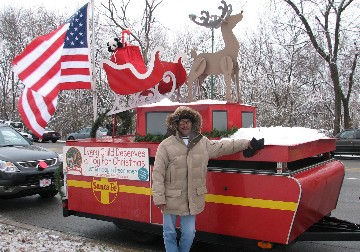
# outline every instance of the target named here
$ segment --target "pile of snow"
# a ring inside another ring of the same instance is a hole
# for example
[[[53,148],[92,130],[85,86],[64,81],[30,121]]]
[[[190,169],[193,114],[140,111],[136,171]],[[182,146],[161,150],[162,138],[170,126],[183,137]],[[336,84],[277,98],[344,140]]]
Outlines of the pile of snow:
[[[112,252],[119,251],[119,248],[105,244],[100,244],[93,240],[77,236],[70,235],[50,230],[42,229],[28,225],[17,223],[13,225],[6,223],[2,220],[0,220],[0,251],[23,251],[27,252],[29,251],[46,252],[50,251],[57,252],[82,251],[100,252],[105,251]],[[136,251],[131,249],[122,248],[121,251]]]
[[[142,107],[147,107],[166,106],[172,106],[176,105],[179,106],[185,106],[199,104],[224,104],[228,103],[226,101],[214,100],[209,100],[211,99],[205,100],[200,100],[189,103],[174,102],[167,98],[164,98],[164,99],[158,102],[145,105],[141,106]]]
[[[302,127],[284,127],[279,126],[275,127],[268,127],[248,128],[244,128],[240,129],[233,135],[228,138],[235,139],[252,139],[253,137],[257,139],[264,138],[265,145],[278,145],[287,146],[310,142],[321,139],[327,139],[328,137],[324,134],[315,129],[313,129]]]
[[[277,126],[273,127],[244,128],[240,129],[233,135],[228,138],[235,139],[247,139],[251,140],[254,136],[256,139],[265,138],[265,145],[276,145],[287,146],[305,143],[327,138],[328,138],[325,134],[317,130],[303,127],[288,127]],[[226,104],[226,101],[214,100],[201,100],[189,103],[174,102],[166,98],[159,102],[151,104],[145,105],[142,107],[165,106],[181,105],[185,106],[197,104]]]

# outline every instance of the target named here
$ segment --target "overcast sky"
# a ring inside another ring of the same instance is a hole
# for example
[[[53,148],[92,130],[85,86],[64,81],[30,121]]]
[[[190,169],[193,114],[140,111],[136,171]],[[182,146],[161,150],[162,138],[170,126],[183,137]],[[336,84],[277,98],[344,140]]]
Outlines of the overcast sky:
[[[173,29],[180,29],[186,25],[196,25],[189,20],[188,15],[193,14],[200,16],[200,13],[203,9],[209,11],[210,15],[214,14],[219,15],[221,10],[218,10],[218,6],[222,5],[220,0],[183,0],[179,1],[171,0],[164,0],[162,2],[156,11],[156,16],[161,23],[168,27],[173,27]],[[1,9],[8,5],[16,7],[35,8],[39,6],[43,6],[52,10],[58,10],[62,12],[71,14],[90,0],[62,0],[58,1],[48,0],[0,0],[0,7]],[[259,2],[264,2],[264,0],[227,0],[226,3],[232,5],[233,9],[233,14],[240,12],[242,9],[244,12],[244,18],[237,29],[242,29],[255,26],[253,24],[257,22],[262,6]],[[134,5],[143,5],[144,1],[137,0],[133,1]],[[99,6],[101,1],[107,2],[107,0],[95,0],[95,5]],[[132,6],[133,11],[139,10],[139,7]]]

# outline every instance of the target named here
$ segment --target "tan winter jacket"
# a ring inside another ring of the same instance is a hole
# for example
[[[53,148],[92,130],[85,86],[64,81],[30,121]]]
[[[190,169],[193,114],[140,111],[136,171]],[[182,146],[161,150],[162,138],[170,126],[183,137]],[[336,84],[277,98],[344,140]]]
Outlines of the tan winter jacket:
[[[242,151],[248,147],[248,140],[242,140],[238,139],[230,140],[213,141],[198,133],[192,137],[187,147],[177,133],[171,136],[161,142],[157,150],[154,167],[152,175],[152,184],[153,200],[155,205],[166,204],[164,213],[168,214],[183,215],[195,215],[200,213],[204,210],[205,202],[205,193],[207,193],[206,183],[207,165],[209,159]]]

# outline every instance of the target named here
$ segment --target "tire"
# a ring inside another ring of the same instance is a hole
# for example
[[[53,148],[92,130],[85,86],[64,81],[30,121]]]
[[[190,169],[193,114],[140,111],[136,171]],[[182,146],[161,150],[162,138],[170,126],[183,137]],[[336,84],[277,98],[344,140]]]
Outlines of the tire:
[[[59,192],[55,189],[51,190],[39,193],[39,196],[42,198],[51,198],[55,197],[58,193]]]
[[[56,140],[51,140],[52,143],[56,143],[58,141]]]
[[[76,139],[72,136],[70,136],[69,135],[68,140],[74,140]]]

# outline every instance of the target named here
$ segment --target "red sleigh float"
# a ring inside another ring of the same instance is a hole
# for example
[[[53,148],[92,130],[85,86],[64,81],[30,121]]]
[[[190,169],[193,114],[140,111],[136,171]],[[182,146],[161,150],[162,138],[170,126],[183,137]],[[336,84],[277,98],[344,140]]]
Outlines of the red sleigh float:
[[[184,56],[182,55],[175,58],[175,62],[160,61],[160,53],[164,50],[160,47],[157,47],[152,54],[148,70],[146,67],[142,57],[138,46],[129,46],[127,45],[122,48],[118,49],[116,53],[116,63],[109,60],[103,60],[102,63],[103,67],[106,72],[109,86],[116,94],[123,95],[129,95],[141,92],[141,95],[146,96],[154,91],[150,90],[156,86],[159,94],[164,94],[169,92],[173,89],[171,83],[176,83],[175,90],[185,83],[187,75],[181,61]],[[174,78],[172,82],[165,78],[167,77]]]

